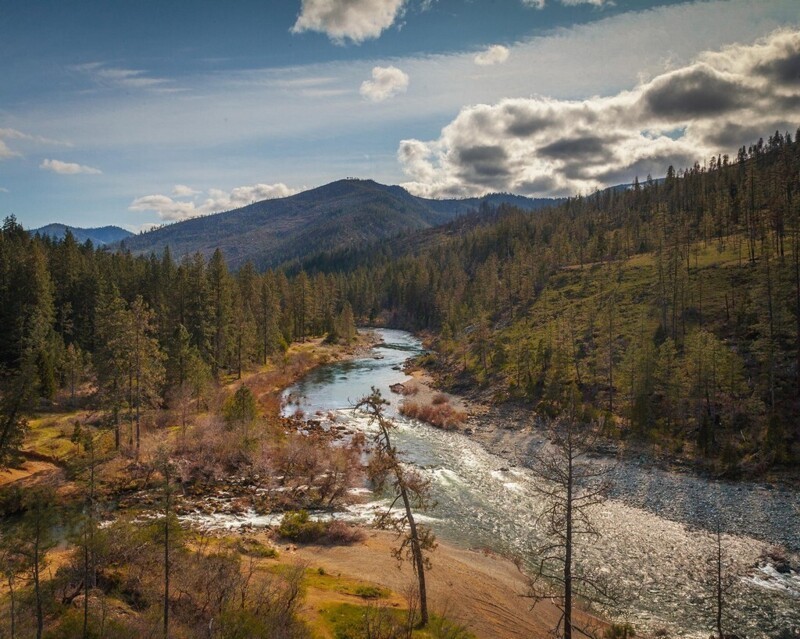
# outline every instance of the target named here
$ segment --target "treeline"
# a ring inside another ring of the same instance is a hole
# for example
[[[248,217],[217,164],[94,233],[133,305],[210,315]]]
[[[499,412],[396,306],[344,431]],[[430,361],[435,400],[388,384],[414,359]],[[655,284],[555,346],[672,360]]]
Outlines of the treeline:
[[[128,253],[111,253],[87,243],[78,245],[69,232],[63,242],[28,234],[12,217],[6,219],[0,232],[0,352],[0,463],[5,463],[21,443],[27,414],[65,389],[74,402],[77,388],[88,382],[94,387],[93,401],[110,414],[119,443],[121,420],[129,420],[137,448],[142,411],[183,402],[203,403],[203,390],[211,380],[228,374],[240,377],[244,369],[281,355],[292,341],[325,334],[330,341],[351,341],[355,334],[354,314],[346,295],[347,285],[341,276],[319,274],[310,278],[303,273],[289,280],[282,272],[257,273],[250,264],[231,274],[219,250],[208,261],[199,254],[176,263],[167,251],[160,257],[135,257]]]
[[[542,414],[557,415],[578,397],[587,418],[602,421],[610,434],[647,440],[679,454],[693,454],[713,460],[724,472],[737,472],[743,463],[760,466],[800,460],[798,425],[800,385],[800,138],[777,132],[767,140],[739,150],[737,157],[719,156],[679,172],[670,166],[665,178],[577,197],[550,209],[529,214],[504,205],[489,216],[490,221],[455,233],[445,227],[433,238],[430,233],[361,255],[355,266],[353,251],[319,256],[306,263],[332,272],[347,268],[349,281],[372,281],[378,299],[357,297],[351,302],[359,315],[380,307],[391,323],[435,332],[439,337],[438,350],[449,362],[450,382],[455,386],[492,388],[497,399],[516,398],[533,403]]]

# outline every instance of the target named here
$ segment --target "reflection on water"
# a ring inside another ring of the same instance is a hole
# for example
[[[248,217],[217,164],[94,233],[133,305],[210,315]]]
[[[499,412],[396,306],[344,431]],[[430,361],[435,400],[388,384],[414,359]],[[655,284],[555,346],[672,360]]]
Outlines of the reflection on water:
[[[721,514],[730,533],[722,536],[726,552],[740,564],[742,572],[730,595],[731,631],[750,637],[768,637],[785,628],[800,625],[800,575],[781,574],[758,559],[773,541],[798,548],[798,515],[793,509],[798,500],[796,494],[745,484],[728,484],[651,469],[635,464],[621,464],[614,470],[615,497],[596,509],[592,516],[603,536],[593,544],[576,548],[580,562],[602,569],[624,603],[618,614],[652,629],[663,627],[674,633],[706,637],[713,628],[707,562],[714,552],[714,541],[702,528],[710,528]],[[389,392],[389,385],[409,379],[397,368],[410,356],[422,351],[419,341],[404,331],[381,330],[385,343],[374,350],[373,357],[319,368],[285,393],[296,402],[284,408],[288,414],[299,408],[307,415],[334,411],[339,419],[365,429],[365,420],[348,409],[375,385],[392,404],[390,410],[400,425],[394,442],[408,460],[430,476],[437,506],[429,523],[441,538],[465,546],[484,547],[530,560],[544,539],[536,519],[543,505],[531,487],[534,477],[523,467],[509,467],[508,461],[491,454],[475,442],[457,433],[445,432],[396,415],[397,396]]]

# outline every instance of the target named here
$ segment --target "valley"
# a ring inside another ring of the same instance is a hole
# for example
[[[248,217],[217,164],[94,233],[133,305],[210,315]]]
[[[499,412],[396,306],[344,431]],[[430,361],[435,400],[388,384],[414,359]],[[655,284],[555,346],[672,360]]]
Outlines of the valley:
[[[200,214],[134,235],[115,227],[87,228],[52,225],[29,232],[10,214],[0,230],[0,634],[23,638],[398,639],[653,637],[795,639],[800,625],[800,392],[800,133],[777,132],[765,139],[652,178],[572,196],[531,198],[481,189],[485,196],[433,199],[367,179],[350,179],[216,213],[186,184],[145,201]],[[499,171],[506,152],[480,144],[461,153],[488,177]],[[100,177],[100,169],[45,160],[41,169]],[[543,150],[566,162],[581,146],[568,142]]]

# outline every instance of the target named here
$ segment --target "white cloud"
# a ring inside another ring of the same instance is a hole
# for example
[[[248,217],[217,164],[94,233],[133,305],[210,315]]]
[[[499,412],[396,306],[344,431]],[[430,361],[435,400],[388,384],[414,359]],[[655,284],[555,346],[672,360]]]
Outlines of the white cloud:
[[[190,187],[186,185],[179,184],[174,186],[172,191],[172,195],[176,197],[190,197],[200,193],[200,191],[195,190]]]
[[[595,6],[612,6],[615,4],[614,0],[559,0],[563,5],[568,6],[575,6],[583,4],[587,4]]]
[[[103,86],[130,89],[152,89],[163,90],[162,85],[166,84],[167,80],[163,78],[150,77],[145,70],[123,68],[106,66],[103,62],[92,62],[73,66],[73,70],[89,75],[96,84]]]
[[[702,51],[754,40],[783,24],[798,25],[797,0],[712,0],[618,13],[509,44],[510,57],[501,67],[475,67],[475,50],[389,59],[347,60],[282,68],[229,70],[183,76],[181,82],[194,90],[174,96],[148,91],[146,99],[134,99],[122,90],[76,94],[64,101],[56,90],[24,109],[0,110],[0,124],[51,138],[69,139],[94,158],[113,157],[116,166],[114,188],[129,195],[126,204],[140,194],[163,193],[170,196],[173,184],[255,184],[267,174],[291,183],[321,184],[346,175],[372,176],[388,184],[407,180],[396,157],[399,138],[429,140],[466,105],[495,104],[506,98],[527,98],[538,94],[560,100],[579,100],[592,95],[610,96],[695,60]],[[379,108],[357,93],[362,80],[370,78],[373,66],[397,66],[414,79],[401,99],[384,101]],[[351,87],[348,95],[312,99],[301,95],[301,90],[330,88]],[[8,139],[9,147],[28,156],[35,144]],[[743,131],[738,144],[746,144],[764,134]],[[232,150],[223,163],[219,161],[220,148]],[[60,157],[54,149],[35,157]]]
[[[360,94],[364,97],[374,102],[381,102],[406,91],[409,84],[409,77],[406,73],[394,66],[384,67],[375,66],[372,70],[372,80],[364,81],[361,85],[360,90]]]
[[[406,0],[302,0],[301,12],[292,28],[292,33],[300,33],[308,30],[324,33],[335,43],[342,44],[348,39],[355,43],[360,43],[366,40],[378,38],[383,31],[391,26],[402,13]]]
[[[101,170],[96,168],[75,163],[64,162],[59,160],[49,159],[44,159],[40,165],[40,169],[48,170],[56,173],[65,175],[86,174],[90,174],[95,175],[102,174]]]
[[[475,55],[474,60],[475,64],[482,66],[487,66],[504,63],[509,57],[510,53],[507,47],[500,45],[494,45]]]
[[[612,6],[615,4],[614,0],[558,0],[562,5],[569,6],[576,6],[586,4],[598,7],[605,6]],[[546,0],[521,0],[522,4],[527,7],[538,9],[543,9],[546,4]]]
[[[663,175],[669,163],[680,169],[718,153],[734,153],[738,147],[777,131],[794,133],[800,122],[800,31],[781,31],[755,44],[730,46],[719,52],[705,52],[690,64],[655,76],[649,81],[607,97],[596,97],[584,100],[561,100],[542,97],[507,99],[494,103],[465,107],[452,122],[442,129],[440,137],[434,141],[402,140],[397,156],[410,182],[404,185],[414,193],[430,196],[476,195],[492,191],[507,191],[540,195],[564,195],[630,181],[636,176]]]
[[[0,193],[8,193],[10,192],[9,189],[8,189],[4,187],[0,187]]]
[[[20,154],[10,149],[2,139],[0,139],[0,160],[4,160],[19,156]]]
[[[42,145],[51,146],[73,147],[72,143],[40,136],[28,134],[12,128],[0,128],[0,138],[29,141]]]
[[[259,201],[287,197],[298,192],[282,183],[270,184],[259,183],[254,185],[237,187],[228,192],[218,189],[209,189],[206,198],[200,202],[176,200],[168,196],[159,194],[145,196],[138,198],[131,203],[129,210],[138,212],[155,211],[163,221],[179,221],[213,213],[235,209]],[[175,196],[185,196],[187,192],[177,194],[178,187],[172,191]]]
[[[0,160],[5,160],[14,157],[21,157],[22,154],[12,149],[6,144],[4,140],[10,140],[19,141],[24,144],[26,143],[41,146],[50,146],[71,147],[71,143],[39,136],[28,134],[13,128],[0,128]]]

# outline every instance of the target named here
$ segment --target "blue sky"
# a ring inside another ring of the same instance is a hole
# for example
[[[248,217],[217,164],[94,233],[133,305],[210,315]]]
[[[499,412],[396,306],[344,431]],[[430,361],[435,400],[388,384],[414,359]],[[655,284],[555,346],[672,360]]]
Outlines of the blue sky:
[[[795,77],[800,51],[800,8],[795,0],[672,2],[639,0],[295,0],[220,3],[202,0],[158,2],[0,0],[0,51],[6,72],[0,97],[0,215],[15,214],[27,228],[58,221],[78,226],[118,224],[135,229],[281,196],[347,176],[369,177],[431,197],[464,196],[500,190],[536,195],[571,194],[664,171],[668,164],[683,166],[717,152],[729,152],[777,129],[794,131],[800,124],[800,78]]]

